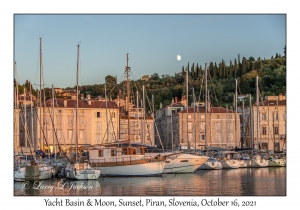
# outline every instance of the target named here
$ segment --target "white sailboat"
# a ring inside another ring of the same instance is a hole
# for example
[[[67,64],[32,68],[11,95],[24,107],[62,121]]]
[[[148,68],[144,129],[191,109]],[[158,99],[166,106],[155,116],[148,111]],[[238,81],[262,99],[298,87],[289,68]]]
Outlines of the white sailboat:
[[[207,161],[197,169],[204,170],[215,170],[222,169],[222,165],[216,158],[211,155],[210,155]],[[207,86],[207,63],[205,66],[205,147],[207,148],[207,124],[208,126],[207,119],[207,112],[208,106],[207,99],[208,95]],[[207,152],[207,153],[212,152],[207,149]]]
[[[127,91],[127,108],[128,123],[127,130],[128,142],[122,143],[114,142],[110,144],[104,144],[88,148],[89,154],[89,162],[93,167],[101,169],[101,174],[105,176],[159,176],[163,175],[164,166],[165,164],[162,157],[145,156],[145,146],[133,146],[130,141],[130,113],[129,115],[130,110],[129,106],[130,98],[130,92],[129,73],[130,67],[128,67],[128,52],[126,55],[126,69]]]
[[[177,151],[173,151],[173,136],[172,115],[172,101],[171,103],[171,131],[172,151],[170,152],[165,152],[163,151],[159,153],[155,153],[151,152],[152,153],[146,153],[146,155],[151,156],[156,156],[158,155],[166,159],[165,162],[164,169],[164,173],[175,173],[173,174],[182,173],[192,173],[197,170],[200,166],[206,162],[208,158],[207,156],[202,156],[191,154],[189,154]],[[185,75],[187,75],[187,79],[186,79],[188,82],[188,74]],[[187,111],[188,109],[188,103],[187,105]],[[187,91],[188,89],[188,84],[187,86]]]
[[[80,46],[78,43],[77,48],[78,46],[77,68],[76,95],[77,93],[76,102],[76,129],[75,146],[76,150],[75,151],[75,163],[71,164],[68,164],[63,170],[62,174],[64,174],[68,179],[81,180],[97,179],[99,178],[101,173],[100,170],[92,168],[89,164],[88,162],[81,163],[77,161],[78,147],[78,96],[78,82],[79,66]]]
[[[25,101],[23,107],[24,114],[24,118],[22,118],[21,117],[25,132],[24,133],[25,143],[29,142],[29,147],[31,159],[31,161],[27,161],[27,153],[26,156],[23,151],[21,146],[21,153],[23,154],[15,156],[14,176],[14,180],[16,181],[39,180],[44,180],[52,178],[54,174],[54,168],[45,163],[40,162],[36,163],[36,155],[34,154],[33,135],[29,138],[29,134],[27,125],[27,121],[26,110],[27,110],[26,99],[27,94],[26,93],[26,89],[24,86],[24,99]],[[32,117],[33,119],[32,103],[30,104],[31,112],[31,122],[33,122]],[[25,155],[26,159],[22,161],[22,157],[24,157],[24,156]],[[18,103],[17,102],[16,107],[18,109],[19,107]],[[30,96],[32,96],[31,91],[30,89]],[[41,45],[41,37],[40,39],[40,47]],[[16,80],[16,85],[18,86],[18,84]],[[16,97],[18,97],[18,93],[17,92]],[[17,98],[16,98],[16,102],[19,99]],[[27,141],[27,136],[29,139]],[[31,85],[30,83],[30,87],[31,89]],[[18,87],[17,88],[16,92],[18,89]],[[33,134],[32,130],[31,133]],[[33,130],[33,125],[32,128]]]
[[[240,167],[240,161],[236,159],[236,157],[238,153],[233,151],[223,151],[225,152],[221,152],[219,156],[220,158],[220,160],[219,160],[222,165],[222,169],[236,169]]]

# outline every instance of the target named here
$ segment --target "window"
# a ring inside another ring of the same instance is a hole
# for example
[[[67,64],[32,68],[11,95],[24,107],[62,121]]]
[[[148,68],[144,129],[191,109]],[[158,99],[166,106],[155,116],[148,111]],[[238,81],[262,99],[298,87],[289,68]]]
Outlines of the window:
[[[139,142],[139,136],[137,135],[135,135],[135,141],[138,142]]]
[[[113,150],[112,148],[111,152],[111,156],[117,156],[117,150]]]
[[[68,116],[68,124],[71,125],[72,125],[73,121],[73,117],[72,116]]]
[[[146,124],[148,125],[146,126],[149,131],[150,129],[150,124]]]
[[[84,138],[84,130],[80,130],[79,133],[79,138],[82,139]]]
[[[60,140],[62,136],[62,131],[61,130],[57,130],[57,136],[58,140]]]
[[[81,125],[85,124],[84,123],[84,117],[81,117],[79,118],[80,124]]]
[[[62,122],[62,120],[61,116],[57,116],[57,124],[60,126]]]
[[[215,137],[216,142],[219,142],[220,140],[220,133],[216,133],[216,139]]]
[[[115,118],[115,112],[112,112],[111,114],[110,112],[111,118]]]
[[[266,135],[267,131],[266,133],[266,127],[262,127],[262,135]]]
[[[96,125],[96,133],[101,133],[101,125],[102,124],[98,123]]]
[[[201,134],[201,140],[203,140],[204,142],[205,138],[205,134]]]
[[[216,126],[216,130],[220,130],[220,123],[216,123],[215,126]]]
[[[262,114],[262,120],[266,120],[266,114]]]
[[[102,116],[100,114],[102,113],[98,112],[97,113],[97,118],[100,118]]]
[[[204,130],[205,128],[205,123],[201,123],[201,129]]]
[[[188,128],[189,130],[192,129],[192,122],[188,122]]]
[[[279,128],[278,127],[274,127],[274,134],[277,135],[279,134]]]
[[[218,115],[216,115],[216,119],[219,119],[221,117]]]
[[[141,154],[141,148],[137,148],[136,151],[137,154]]]
[[[228,141],[231,142],[233,141],[233,133],[229,133],[228,136]]]
[[[150,142],[150,135],[147,135],[147,141]]]
[[[72,130],[68,130],[68,138],[71,139],[72,139]]]
[[[61,114],[62,112],[62,110],[58,110],[58,113]]]
[[[98,157],[103,157],[103,150],[98,150]]]
[[[135,122],[135,128],[138,129],[139,129],[139,122]]]
[[[278,113],[275,113],[275,120],[279,121],[278,120]]]
[[[232,115],[229,115],[229,118],[232,119]]]

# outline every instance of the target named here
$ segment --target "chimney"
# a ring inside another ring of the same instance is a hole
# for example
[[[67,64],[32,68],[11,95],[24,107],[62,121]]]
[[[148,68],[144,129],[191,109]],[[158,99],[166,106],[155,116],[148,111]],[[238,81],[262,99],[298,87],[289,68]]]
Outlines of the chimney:
[[[280,101],[283,100],[283,94],[281,93],[279,93],[279,99]]]
[[[67,107],[67,97],[64,97],[64,107]]]
[[[175,97],[175,103],[178,103],[178,97]]]
[[[83,100],[84,98],[84,94],[80,94],[80,99]]]
[[[90,100],[91,98],[90,94],[87,94],[87,99]]]

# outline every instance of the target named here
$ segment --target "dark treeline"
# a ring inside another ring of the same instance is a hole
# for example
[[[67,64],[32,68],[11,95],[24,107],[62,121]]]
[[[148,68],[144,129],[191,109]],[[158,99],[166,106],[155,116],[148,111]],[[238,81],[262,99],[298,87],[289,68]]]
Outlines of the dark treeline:
[[[215,62],[207,63],[208,79],[208,87],[210,98],[210,102],[215,106],[222,106],[224,107],[233,105],[236,83],[236,78],[238,82],[238,87],[237,91],[239,95],[252,94],[254,101],[256,90],[256,77],[258,74],[259,80],[260,97],[272,95],[277,95],[280,93],[286,94],[286,48],[284,48],[284,57],[277,53],[276,56],[267,59],[258,57],[256,59],[252,56],[248,58],[244,57],[240,60],[240,54],[237,59],[231,60],[227,65],[223,59],[219,63]],[[190,104],[193,100],[193,88],[196,101],[203,101],[205,88],[204,79],[205,67],[196,63],[188,63],[184,68],[184,65],[179,73],[175,73],[173,76],[166,74],[159,75],[155,73],[146,81],[140,79],[132,82],[131,93],[141,92],[143,84],[147,93],[147,98],[151,101],[153,95],[155,109],[159,108],[161,103],[163,107],[170,104],[173,98],[177,97],[181,99],[183,95],[186,95],[186,72],[188,72],[188,84],[189,89],[188,94]],[[124,81],[117,83],[117,79],[110,75],[105,76],[106,92],[109,98],[114,99],[118,96],[123,97],[122,94],[126,94],[126,85]],[[89,94],[93,97],[100,96],[104,97],[105,91],[105,84],[96,84],[92,85],[85,85],[78,87],[82,94]],[[27,80],[24,85],[19,85],[19,92],[23,94],[23,86],[28,92],[30,89],[30,84]],[[51,88],[45,88],[45,95],[46,99],[51,98]],[[38,91],[32,89],[33,95],[37,95]],[[131,99],[135,101],[135,95]],[[70,90],[76,87],[69,87]]]

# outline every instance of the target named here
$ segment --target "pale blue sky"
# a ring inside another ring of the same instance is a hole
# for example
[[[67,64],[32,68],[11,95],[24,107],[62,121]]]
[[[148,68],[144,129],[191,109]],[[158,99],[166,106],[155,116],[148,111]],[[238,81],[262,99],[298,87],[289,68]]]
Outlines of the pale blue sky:
[[[80,85],[88,85],[104,83],[104,78],[108,75],[117,76],[119,82],[124,73],[126,62],[126,53],[129,53],[129,65],[132,71],[133,79],[137,79],[146,74],[151,75],[155,73],[173,75],[189,62],[190,66],[194,63],[204,66],[206,62],[220,62],[223,58],[227,64],[240,56],[240,57],[269,58],[277,53],[283,55],[283,49],[286,44],[286,14],[246,15],[202,15],[198,14],[174,15],[82,15],[59,15],[55,14],[49,15],[42,15],[14,14],[14,58],[17,63],[18,83],[23,84],[27,78],[34,84],[39,84],[39,38],[42,37],[43,66],[44,78],[47,87],[51,87],[52,83],[56,87],[74,87],[76,80],[77,45],[80,41]],[[175,60],[178,54],[183,58],[179,61]]]

